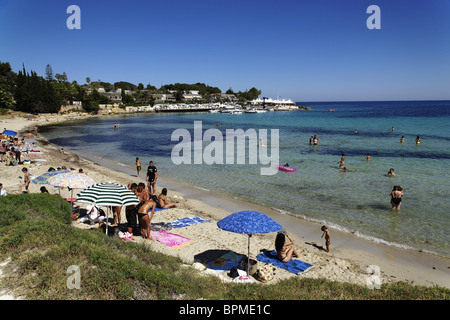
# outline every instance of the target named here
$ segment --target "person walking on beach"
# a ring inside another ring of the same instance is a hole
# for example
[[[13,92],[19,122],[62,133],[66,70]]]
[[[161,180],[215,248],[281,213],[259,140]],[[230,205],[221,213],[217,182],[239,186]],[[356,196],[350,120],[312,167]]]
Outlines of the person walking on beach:
[[[325,245],[326,249],[324,249],[328,252],[330,252],[330,248],[331,238],[328,228],[326,226],[322,226],[321,229],[323,232],[321,239],[325,234]]]
[[[156,188],[155,186],[157,178],[157,168],[154,166],[153,161],[150,161],[147,170],[147,174],[146,179],[148,187],[150,194],[155,195],[156,195]]]
[[[403,191],[403,187],[401,186],[394,186],[392,191],[391,192],[390,197],[391,195],[391,200],[390,202],[392,206],[392,210],[393,209],[399,210],[401,206],[402,202]]]
[[[141,160],[140,162],[139,157],[136,157],[136,162],[137,176],[139,179],[141,169],[142,167]]]
[[[22,172],[24,173],[24,178],[23,182],[20,183],[19,188],[19,193],[23,192],[22,191],[22,187],[25,187],[26,191],[26,193],[29,193],[29,185],[31,181],[29,173],[27,168],[22,168]]]
[[[294,256],[298,258],[300,256],[293,247],[289,247],[294,243],[293,241],[287,233],[288,232],[278,232],[275,241],[275,245],[277,260],[278,258],[281,262],[285,263],[291,260],[293,255]],[[286,243],[286,237],[288,237],[290,241],[290,242]]]

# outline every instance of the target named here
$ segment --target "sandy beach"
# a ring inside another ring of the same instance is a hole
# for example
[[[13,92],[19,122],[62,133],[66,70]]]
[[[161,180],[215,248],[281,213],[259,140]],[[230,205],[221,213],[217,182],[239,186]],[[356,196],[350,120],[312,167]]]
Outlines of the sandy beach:
[[[168,231],[189,238],[192,242],[175,250],[156,240],[145,240],[139,236],[135,236],[135,241],[144,243],[153,249],[162,253],[180,257],[185,263],[207,272],[204,264],[194,263],[216,258],[219,253],[230,251],[243,255],[247,254],[247,235],[228,232],[220,229],[216,222],[234,212],[246,210],[253,210],[265,213],[284,227],[294,240],[294,246],[301,255],[299,259],[314,266],[307,272],[297,275],[277,267],[275,278],[271,283],[290,277],[324,278],[329,280],[367,285],[368,280],[372,275],[369,266],[378,266],[380,271],[380,280],[382,284],[399,281],[428,286],[437,285],[450,288],[450,260],[432,255],[378,243],[330,228],[331,238],[331,252],[327,253],[322,248],[324,244],[319,224],[283,214],[274,210],[227,197],[210,191],[201,190],[166,178],[163,172],[158,172],[157,192],[165,186],[168,190],[169,201],[178,203],[179,207],[156,212],[152,222],[155,231],[162,224],[188,217],[198,216],[210,221],[183,228],[172,229]],[[139,180],[133,168],[116,168],[106,162],[100,163],[85,159],[65,148],[64,155],[60,153],[59,147],[51,144],[38,134],[35,138],[38,140],[39,158],[48,161],[42,161],[37,164],[26,165],[31,175],[38,176],[46,172],[48,168],[65,166],[77,170],[82,167],[96,182],[113,182],[125,185],[134,182],[145,182],[145,167]],[[18,138],[22,138],[26,132],[33,132],[33,127],[76,118],[78,116],[40,116],[31,121],[21,117],[0,117],[2,128],[19,132]],[[19,184],[23,166],[6,166],[0,163],[0,182],[9,194],[19,193]],[[250,258],[255,259],[262,249],[274,250],[275,233],[252,235]],[[74,220],[73,227],[89,229],[90,225]],[[123,207],[121,215],[121,229],[126,229],[125,211]],[[30,193],[39,193],[39,185],[30,183]],[[70,197],[70,192],[66,189],[60,192],[65,199]],[[58,189],[46,185],[50,193],[57,194]],[[220,275],[226,281],[232,281],[225,272]],[[77,203],[82,210],[87,204]],[[74,197],[81,190],[74,190]]]

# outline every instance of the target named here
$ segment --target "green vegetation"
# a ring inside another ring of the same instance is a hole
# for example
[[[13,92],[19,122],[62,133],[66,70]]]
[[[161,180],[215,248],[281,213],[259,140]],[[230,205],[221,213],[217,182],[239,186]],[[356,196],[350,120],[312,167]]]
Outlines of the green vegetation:
[[[383,285],[380,290],[373,290],[357,285],[297,277],[270,285],[257,283],[249,285],[222,283],[216,276],[202,276],[182,264],[179,259],[154,252],[149,245],[124,242],[116,238],[110,238],[99,230],[89,230],[72,227],[70,206],[57,195],[37,194],[3,196],[0,205],[0,262],[12,257],[0,283],[0,287],[14,288],[16,295],[24,295],[26,299],[99,299],[103,300],[116,299],[173,299],[254,300],[335,299],[423,299],[444,300],[449,298],[450,290],[439,287],[429,287],[414,286],[400,282],[392,285]],[[72,265],[80,266],[81,285],[79,289],[67,289],[67,280],[71,273],[67,274],[67,268]]]
[[[215,101],[218,97],[214,95],[221,94],[220,88],[200,83],[191,84],[179,83],[162,85],[159,89],[149,83],[144,87],[143,83],[136,84],[124,81],[120,81],[113,84],[99,80],[94,82],[86,76],[86,84],[81,85],[74,81],[70,82],[65,72],[54,74],[52,67],[48,63],[45,69],[45,77],[38,76],[34,70],[27,72],[24,65],[22,70],[17,73],[13,72],[9,63],[0,61],[0,114],[5,113],[9,110],[15,110],[30,113],[54,113],[59,111],[62,105],[70,105],[74,101],[80,101],[85,112],[98,113],[100,104],[110,104],[117,103],[121,106],[128,105],[154,105],[158,99],[164,94],[168,99],[163,103],[184,102],[185,95],[191,91],[198,91],[200,97],[188,101],[203,102]],[[226,93],[234,96],[233,100],[242,103],[255,99],[262,93],[254,87],[249,90],[235,93],[230,88]],[[229,100],[228,96],[225,101]]]

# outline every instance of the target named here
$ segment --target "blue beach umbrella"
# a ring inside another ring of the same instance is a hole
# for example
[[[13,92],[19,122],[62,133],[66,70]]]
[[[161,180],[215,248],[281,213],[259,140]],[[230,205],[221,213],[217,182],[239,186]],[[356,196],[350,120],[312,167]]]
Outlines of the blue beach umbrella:
[[[252,234],[265,233],[276,232],[281,230],[282,226],[272,219],[264,214],[259,212],[253,211],[241,211],[232,214],[217,222],[218,227],[224,230],[236,233],[243,233],[248,235],[248,239],[247,274],[249,274],[250,244],[250,238]]]
[[[17,134],[17,132],[10,130],[5,130],[4,129],[3,134],[10,136],[16,136]]]

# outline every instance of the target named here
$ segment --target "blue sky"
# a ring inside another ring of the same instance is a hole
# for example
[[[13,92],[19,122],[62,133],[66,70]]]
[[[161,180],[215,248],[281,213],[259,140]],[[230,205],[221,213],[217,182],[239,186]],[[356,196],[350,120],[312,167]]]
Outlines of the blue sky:
[[[224,92],[230,87],[237,92],[255,87],[262,90],[262,96],[289,98],[298,101],[407,100],[450,100],[450,0],[407,0],[311,0],[307,1],[295,0],[150,0],[106,1],[98,0],[82,1],[76,0],[40,1],[0,0],[0,61],[9,62],[16,73],[25,63],[26,68],[44,76],[47,63],[51,65],[54,73],[66,73],[70,81],[85,83],[87,78],[109,82],[126,81],[160,86],[164,84],[201,82],[218,87]],[[70,30],[66,27],[67,7],[73,4],[81,8],[81,30]],[[381,30],[368,30],[366,22],[370,15],[365,12],[370,5],[378,5],[381,10]]]

